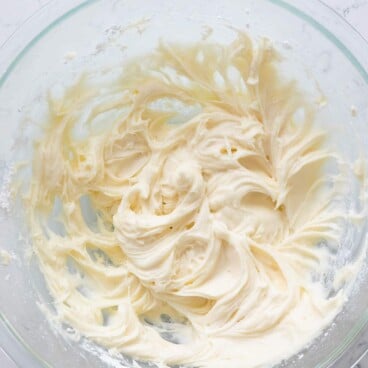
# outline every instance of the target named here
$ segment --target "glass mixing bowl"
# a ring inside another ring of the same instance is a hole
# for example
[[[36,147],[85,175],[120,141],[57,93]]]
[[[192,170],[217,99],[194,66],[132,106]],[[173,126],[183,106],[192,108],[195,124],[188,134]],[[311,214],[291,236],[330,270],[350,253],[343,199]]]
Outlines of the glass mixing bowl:
[[[34,258],[30,256],[30,246],[23,232],[22,218],[16,205],[9,203],[8,194],[12,163],[29,155],[30,128],[42,110],[45,90],[51,85],[79,74],[82,69],[98,68],[121,63],[127,58],[152,49],[160,38],[175,41],[192,41],[210,35],[212,40],[227,42],[233,37],[233,27],[245,30],[253,36],[268,36],[285,56],[283,71],[299,81],[303,88],[315,96],[320,105],[317,117],[331,133],[331,142],[352,162],[361,155],[368,156],[368,48],[363,38],[333,11],[316,0],[214,0],[210,2],[202,0],[87,0],[56,0],[51,2],[25,23],[0,50],[0,130],[2,138],[0,148],[0,249],[8,251],[13,256],[8,265],[0,265],[0,344],[19,367],[133,367],[130,358],[111,358],[100,348],[87,341],[74,342],[54,332],[39,307],[39,301],[47,302],[48,294]],[[363,268],[351,289],[351,295],[343,310],[328,329],[306,349],[283,363],[279,367],[325,368],[329,367],[342,368],[353,367],[365,353],[368,346],[368,274],[366,257]],[[358,231],[350,231],[343,246],[348,249],[346,258],[353,259],[366,242],[366,225],[361,223]],[[350,196],[358,195],[352,183]]]

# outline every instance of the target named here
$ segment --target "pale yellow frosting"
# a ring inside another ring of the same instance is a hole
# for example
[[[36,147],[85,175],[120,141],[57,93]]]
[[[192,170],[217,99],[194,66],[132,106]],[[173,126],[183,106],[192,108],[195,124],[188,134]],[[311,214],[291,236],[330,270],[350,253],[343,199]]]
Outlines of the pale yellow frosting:
[[[138,359],[151,360],[162,364],[193,364],[203,367],[255,368],[273,364],[295,353],[317,335],[339,311],[344,298],[342,293],[328,299],[321,284],[311,277],[324,272],[329,252],[319,243],[337,241],[340,234],[336,224],[340,214],[332,205],[333,194],[324,167],[333,155],[324,146],[324,134],[314,124],[313,109],[293,81],[283,81],[278,72],[278,57],[267,40],[254,44],[242,33],[234,42],[226,46],[204,42],[190,46],[160,45],[154,52],[111,71],[88,73],[58,96],[50,95],[50,113],[42,138],[36,143],[31,191],[28,197],[31,229],[35,251],[56,306],[58,319],[69,324],[81,334],[113,351],[119,351]]]

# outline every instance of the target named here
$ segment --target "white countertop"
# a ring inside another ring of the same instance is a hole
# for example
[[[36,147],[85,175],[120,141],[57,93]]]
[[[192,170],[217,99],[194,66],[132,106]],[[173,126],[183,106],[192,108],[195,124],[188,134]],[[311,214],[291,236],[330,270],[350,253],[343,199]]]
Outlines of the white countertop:
[[[1,7],[0,18],[0,45],[31,15],[51,0],[0,0]],[[345,17],[348,22],[350,22],[368,41],[368,0],[322,0],[328,5],[332,7]],[[17,368],[7,357],[0,347],[0,368]],[[363,360],[356,368],[368,368],[368,355]],[[18,367],[21,368],[28,368],[26,367]]]

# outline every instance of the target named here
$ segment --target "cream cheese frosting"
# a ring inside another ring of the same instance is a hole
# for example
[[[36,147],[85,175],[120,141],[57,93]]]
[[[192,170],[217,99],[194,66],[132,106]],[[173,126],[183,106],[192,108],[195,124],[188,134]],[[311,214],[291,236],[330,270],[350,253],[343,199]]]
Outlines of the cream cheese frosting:
[[[226,46],[205,41],[191,45],[162,44],[152,53],[125,64],[111,73],[86,73],[60,95],[49,97],[49,116],[42,136],[35,145],[31,188],[27,200],[34,249],[55,305],[58,319],[74,328],[82,335],[115,352],[121,352],[136,359],[153,361],[162,366],[177,364],[210,367],[254,368],[272,365],[297,352],[318,335],[339,311],[345,297],[342,292],[330,297],[316,276],[323,273],[328,262],[328,251],[321,244],[338,242],[340,231],[338,224],[343,214],[334,206],[332,184],[324,169],[334,155],[325,144],[325,133],[315,125],[313,108],[294,81],[283,80],[278,69],[279,57],[268,41],[253,42],[245,34],[239,34],[236,40]]]

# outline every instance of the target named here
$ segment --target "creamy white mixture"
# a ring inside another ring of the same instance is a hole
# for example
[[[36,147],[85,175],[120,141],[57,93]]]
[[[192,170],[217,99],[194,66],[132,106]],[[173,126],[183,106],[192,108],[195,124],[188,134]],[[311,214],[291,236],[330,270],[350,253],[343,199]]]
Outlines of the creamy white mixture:
[[[329,299],[318,277],[327,267],[329,254],[324,244],[337,244],[340,234],[339,222],[343,214],[333,206],[334,186],[324,169],[335,154],[326,149],[324,133],[313,125],[313,106],[303,97],[295,83],[284,81],[278,74],[278,56],[266,40],[255,45],[242,33],[234,42],[226,46],[204,42],[192,46],[162,45],[154,52],[125,65],[108,80],[101,75],[89,73],[58,97],[50,97],[50,111],[44,134],[35,147],[32,184],[28,200],[34,248],[55,304],[58,318],[95,342],[138,359],[150,360],[163,364],[193,364],[203,367],[254,368],[276,363],[296,352],[320,333],[340,309],[345,297],[340,292]]]
[[[13,258],[13,257],[8,251],[0,249],[0,265],[8,266]]]

